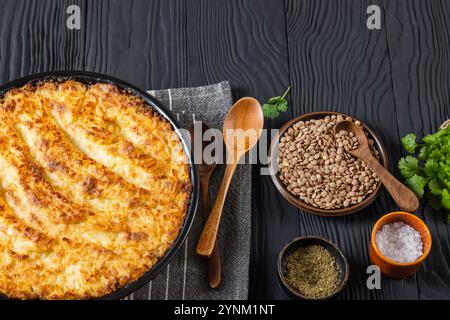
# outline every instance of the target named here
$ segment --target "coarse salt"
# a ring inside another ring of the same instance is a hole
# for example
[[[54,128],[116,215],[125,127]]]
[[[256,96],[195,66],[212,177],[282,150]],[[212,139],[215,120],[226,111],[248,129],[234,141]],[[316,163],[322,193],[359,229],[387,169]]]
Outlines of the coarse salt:
[[[398,262],[403,263],[411,262],[417,260],[423,253],[423,243],[419,232],[409,225],[403,222],[392,222],[384,225],[377,233],[375,238],[377,247],[385,257]]]

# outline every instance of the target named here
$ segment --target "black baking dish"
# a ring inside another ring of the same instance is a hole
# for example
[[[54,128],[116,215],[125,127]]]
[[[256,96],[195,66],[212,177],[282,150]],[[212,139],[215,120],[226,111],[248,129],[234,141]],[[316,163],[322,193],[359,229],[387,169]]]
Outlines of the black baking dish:
[[[170,249],[166,253],[155,265],[135,281],[99,299],[120,299],[134,292],[140,288],[158,275],[170,262],[174,258],[186,239],[194,219],[199,199],[199,182],[197,169],[193,162],[193,157],[190,150],[190,144],[186,137],[180,131],[181,128],[170,111],[166,110],[159,101],[147,93],[126,82],[110,76],[97,73],[82,71],[55,71],[36,74],[17,79],[0,86],[0,97],[7,91],[13,88],[17,88],[29,83],[31,84],[51,80],[58,82],[66,80],[75,80],[85,84],[102,83],[108,83],[116,86],[120,89],[139,97],[145,101],[148,105],[162,117],[170,123],[182,141],[183,147],[189,159],[191,186],[192,184],[192,191],[189,204],[184,221],[183,225],[177,238]],[[8,297],[0,294],[0,299],[8,299]]]

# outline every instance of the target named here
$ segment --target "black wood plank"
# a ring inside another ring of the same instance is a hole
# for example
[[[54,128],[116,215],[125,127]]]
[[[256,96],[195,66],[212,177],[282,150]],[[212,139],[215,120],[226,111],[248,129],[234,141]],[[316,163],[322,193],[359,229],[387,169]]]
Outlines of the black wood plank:
[[[292,92],[292,104],[296,115],[312,111],[329,110],[340,111],[354,116],[362,120],[378,132],[386,144],[391,160],[399,158],[398,147],[399,135],[396,129],[398,121],[394,101],[390,65],[386,37],[386,30],[368,30],[366,26],[366,8],[372,4],[383,5],[379,1],[307,1],[287,0],[286,4],[287,24]],[[335,241],[343,250],[350,260],[351,268],[349,283],[340,298],[353,299],[375,299],[418,298],[416,278],[400,281],[383,280],[382,290],[368,290],[366,286],[366,269],[369,264],[368,251],[372,226],[381,215],[396,210],[396,206],[384,192],[374,203],[366,209],[351,216],[340,218],[323,218],[304,213],[299,213],[301,223],[299,233],[304,234],[318,234]]]
[[[281,94],[289,84],[284,7],[283,2],[278,0],[262,1],[255,0],[247,1],[235,1],[208,0],[204,1],[190,1],[187,10],[188,54],[188,71],[189,85],[196,86],[226,80],[231,82],[235,100],[246,95],[253,96],[264,102],[269,97]],[[250,273],[251,280],[250,298],[274,298],[283,297],[277,289],[276,268],[276,256],[279,249],[299,232],[298,217],[294,208],[287,206],[274,188],[268,176],[260,176],[259,167],[255,166],[253,177],[253,204],[252,255]],[[276,121],[267,122],[267,128],[278,127],[290,117],[288,113]]]
[[[146,90],[185,86],[187,78],[186,59],[186,28],[185,1],[169,0],[148,1],[144,0],[122,1],[118,0],[87,1],[86,18],[86,30],[85,49],[80,52],[84,55],[85,69],[105,73],[124,79]]]
[[[45,71],[67,69],[75,69],[82,68],[81,59],[77,54],[82,47],[84,35],[82,31],[71,31],[66,28],[66,9],[71,4],[78,4],[82,9],[84,4],[80,1],[63,1],[55,2],[50,0],[26,1],[3,0],[1,4],[0,17],[0,34],[1,38],[0,53],[0,79],[2,83],[28,74]]]
[[[450,23],[448,19],[450,15],[450,1],[397,1],[385,0],[387,36],[392,67],[393,88],[398,122],[398,130],[401,137],[411,132],[416,133],[419,137],[436,131],[442,122],[450,117]],[[434,212],[429,206],[423,205],[419,215],[427,224],[433,236],[433,247],[429,257],[417,275],[420,299],[450,299],[450,229],[445,220],[447,212]]]
[[[1,81],[4,82],[28,74],[45,71],[75,69],[101,72],[122,78],[144,89],[156,89],[168,87],[177,87],[186,85],[187,74],[186,63],[186,26],[185,1],[169,0],[148,1],[144,0],[123,1],[117,0],[104,0],[90,1],[84,0],[64,1],[42,0],[35,1],[19,0],[2,0],[2,10],[0,10],[0,26],[1,38],[0,57]],[[72,4],[81,6],[81,30],[70,30],[66,27],[67,7]]]

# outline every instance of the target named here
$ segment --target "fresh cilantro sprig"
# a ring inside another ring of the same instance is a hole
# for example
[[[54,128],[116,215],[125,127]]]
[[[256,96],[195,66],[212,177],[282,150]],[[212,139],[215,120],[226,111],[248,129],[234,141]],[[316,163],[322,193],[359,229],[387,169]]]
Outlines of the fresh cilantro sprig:
[[[424,136],[422,145],[416,142],[417,138],[415,134],[409,134],[402,138],[402,144],[408,155],[399,160],[398,167],[401,174],[405,179],[406,185],[420,198],[425,197],[429,202],[432,207],[437,209],[442,208],[450,211],[450,127],[445,129],[441,129],[435,133]],[[447,221],[450,225],[450,214]]]
[[[416,135],[412,133],[411,133],[402,138],[401,140],[404,147],[408,153],[408,154],[412,154],[414,153],[416,148],[417,148],[416,137]]]
[[[279,116],[280,112],[284,112],[287,111],[288,106],[288,102],[285,98],[288,93],[290,90],[290,86],[289,86],[282,96],[278,96],[270,98],[262,107],[263,113],[265,118],[273,119],[277,118]]]

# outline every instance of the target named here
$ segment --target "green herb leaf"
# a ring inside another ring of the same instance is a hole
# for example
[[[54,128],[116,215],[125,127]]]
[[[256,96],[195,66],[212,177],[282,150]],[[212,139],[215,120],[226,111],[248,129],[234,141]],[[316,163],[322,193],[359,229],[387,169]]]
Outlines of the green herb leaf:
[[[433,134],[426,135],[423,139],[422,139],[425,144],[432,145],[439,144],[437,143],[442,142],[443,138],[448,132],[445,128],[444,130],[440,130]]]
[[[277,110],[281,112],[283,112],[287,111],[288,107],[288,104],[286,99],[283,99],[277,106]]]
[[[425,187],[427,183],[427,179],[423,177],[416,174],[414,174],[414,175],[406,180],[406,183],[411,190],[420,198],[423,196]]]
[[[284,94],[282,96],[278,96],[270,98],[262,107],[263,113],[266,118],[274,119],[278,117],[280,113],[280,112],[284,112],[287,111],[288,107],[288,103],[286,99],[285,98],[288,93],[290,89],[290,87],[288,87]]]
[[[416,139],[416,135],[412,133],[411,133],[402,138],[402,144],[405,149],[409,154],[413,154],[418,145],[417,146]]]
[[[445,160],[445,158],[441,151],[442,150],[436,149],[433,150],[429,153],[428,158],[430,158],[434,159],[438,161],[441,160]]]
[[[408,179],[419,172],[419,163],[418,159],[417,159],[412,156],[407,156],[399,160],[398,167],[399,169],[404,178]]]
[[[431,149],[427,146],[425,145],[420,148],[419,155],[418,154],[419,159],[426,159],[428,157],[430,150]]]
[[[443,207],[448,210],[450,210],[450,194],[447,188],[442,191],[441,197],[441,201],[442,207]]]
[[[447,175],[445,171],[439,171],[437,175],[437,177],[440,182],[445,185],[447,184]]]
[[[443,191],[443,189],[442,185],[439,181],[435,179],[431,179],[428,185],[429,188],[431,193],[434,195],[441,195]]]
[[[268,118],[273,119],[277,118],[279,115],[279,113],[275,106],[270,104],[264,104],[262,107],[263,112],[264,116],[264,117]]]
[[[439,170],[439,165],[437,161],[433,159],[428,159],[425,163],[424,169],[425,173],[429,176],[432,176],[437,175],[437,174]]]
[[[438,138],[437,134],[432,134],[428,135],[424,137],[423,138],[423,142],[429,145],[435,144],[438,140]]]

